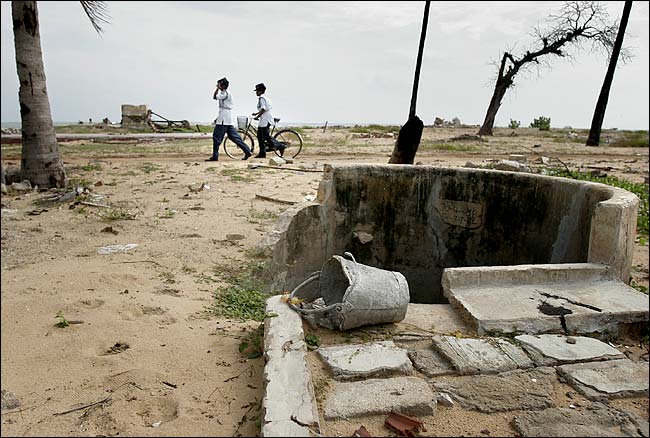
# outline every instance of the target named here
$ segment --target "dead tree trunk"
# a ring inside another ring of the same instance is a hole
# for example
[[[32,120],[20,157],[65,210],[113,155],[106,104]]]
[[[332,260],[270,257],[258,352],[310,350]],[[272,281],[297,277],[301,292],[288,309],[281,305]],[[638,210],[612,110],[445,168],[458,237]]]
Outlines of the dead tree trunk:
[[[541,59],[546,55],[552,54],[561,57],[567,56],[564,46],[574,42],[578,47],[583,40],[591,41],[596,46],[603,46],[609,53],[614,43],[614,27],[606,23],[607,14],[605,9],[596,2],[578,2],[574,1],[565,3],[559,15],[552,17],[551,25],[549,29],[543,31],[539,28],[534,29],[541,47],[517,57],[505,51],[501,60],[493,94],[483,123],[479,130],[478,135],[492,135],[497,112],[508,89],[514,85],[514,80],[517,73],[532,64],[540,64]]]
[[[507,90],[512,84],[512,79],[505,77],[503,73],[509,54],[506,52],[503,57],[501,63],[498,77],[493,94],[486,113],[485,119],[477,135],[486,135],[490,136],[493,135],[493,128],[496,116]]]
[[[632,0],[626,0],[624,6],[623,13],[607,71],[595,109],[589,134],[586,146],[598,146],[599,144],[601,131],[608,101],[608,98],[613,80],[617,62],[621,49],[632,5]]]

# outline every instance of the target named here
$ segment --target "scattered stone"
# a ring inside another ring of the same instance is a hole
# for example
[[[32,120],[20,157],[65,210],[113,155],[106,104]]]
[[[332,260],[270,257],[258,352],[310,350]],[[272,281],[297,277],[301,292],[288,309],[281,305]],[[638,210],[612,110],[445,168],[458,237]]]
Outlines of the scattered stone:
[[[509,160],[514,161],[520,163],[525,163],[527,160],[526,156],[522,154],[512,154],[509,156]]]
[[[648,363],[634,362],[628,359],[621,359],[601,362],[591,362],[557,366],[558,373],[567,379],[568,383],[588,399],[597,400],[604,398],[616,398],[638,396],[647,396],[649,386]]]
[[[437,395],[437,402],[442,405],[448,407],[453,407],[454,405],[453,399],[452,399],[450,395],[444,392],[438,392]]]
[[[130,348],[131,347],[127,344],[129,343],[116,342],[116,343],[107,350],[106,350],[105,354],[107,355],[118,354],[123,352]]]
[[[384,379],[369,379],[357,382],[337,383],[327,400],[324,415],[326,420],[344,419],[366,415],[379,414],[388,414],[394,412],[398,412],[405,415],[416,416],[434,415],[436,407],[436,398],[429,385],[425,380],[414,377],[399,377]]]
[[[210,187],[207,183],[203,182],[201,183],[193,183],[189,185],[188,186],[188,190],[189,188],[190,192],[197,193],[205,190],[209,190],[211,188]]]
[[[446,358],[461,375],[476,374],[490,374],[513,370],[519,368],[531,368],[533,364],[526,354],[518,347],[501,338],[474,339],[470,338],[458,338],[451,336],[438,336],[433,337],[434,348]]]
[[[269,166],[281,166],[284,164],[286,164],[286,161],[282,158],[275,156],[277,157],[271,157],[269,160]]]
[[[21,182],[17,183],[15,182],[11,184],[11,186],[12,190],[20,192],[25,192],[33,190],[31,184],[29,180],[24,180]]]
[[[352,233],[352,237],[358,240],[361,244],[365,244],[370,242],[374,239],[373,235],[362,231],[355,231]]]
[[[553,384],[556,380],[556,373],[554,368],[548,367],[542,367],[529,370],[514,370],[495,375],[467,376],[458,377],[448,382],[435,382],[436,391],[449,393],[463,408],[488,413],[521,410],[539,410],[555,406],[552,395],[554,391]]]
[[[526,437],[565,437],[570,436],[581,437],[605,437],[622,436],[626,437],[639,436],[636,426],[626,414],[598,403],[589,408],[581,410],[566,408],[553,408],[537,412],[528,412],[515,416],[513,423],[517,432]]]
[[[428,377],[433,377],[443,375],[455,374],[456,371],[453,365],[442,355],[431,347],[426,349],[416,350],[409,350],[408,355],[416,369]]]
[[[542,334],[538,335],[524,335],[516,336],[515,339],[519,341],[538,366],[542,365],[549,366],[559,364],[563,364],[588,361],[597,361],[623,358],[624,356],[620,351],[597,339],[586,337],[568,337],[564,335],[554,334]]]
[[[362,378],[386,376],[398,374],[409,375],[414,371],[406,350],[396,347],[392,340],[372,343],[348,345],[329,347],[320,347],[316,351],[329,366],[332,371],[334,379],[341,380],[349,380]]]
[[[14,393],[1,389],[1,410],[4,411],[14,409],[20,407],[21,403],[15,395]]]
[[[527,166],[516,161],[508,160],[499,160],[493,167],[494,169],[499,170],[507,171],[522,172],[530,172],[530,168]]]

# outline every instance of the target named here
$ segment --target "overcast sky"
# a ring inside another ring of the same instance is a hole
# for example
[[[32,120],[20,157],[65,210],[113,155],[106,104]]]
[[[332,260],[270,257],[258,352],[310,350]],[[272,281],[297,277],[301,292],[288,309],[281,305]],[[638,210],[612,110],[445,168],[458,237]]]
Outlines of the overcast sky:
[[[217,116],[217,106],[212,97],[217,79],[225,75],[229,80],[237,115],[255,112],[254,84],[264,82],[273,105],[273,115],[287,122],[321,123],[404,124],[408,115],[425,2],[108,2],[111,20],[101,37],[94,31],[78,2],[38,2],[41,40],[49,96],[54,122],[109,119],[119,123],[122,104],[143,104],[168,119],[207,122]],[[447,120],[457,117],[465,124],[481,124],[494,87],[496,68],[493,63],[509,48],[515,54],[531,45],[530,30],[561,6],[562,2],[432,2],[419,84],[417,114],[428,125],[438,116]],[[589,128],[608,63],[603,54],[584,50],[570,60],[552,58],[550,67],[517,76],[497,115],[496,126],[507,126],[511,118],[525,126],[541,115],[551,118],[553,127]],[[649,129],[649,103],[648,2],[636,1],[632,8],[624,44],[633,50],[634,60],[616,69],[603,128]],[[20,121],[10,2],[1,1],[1,122]],[[612,20],[621,18],[623,1],[605,3]]]

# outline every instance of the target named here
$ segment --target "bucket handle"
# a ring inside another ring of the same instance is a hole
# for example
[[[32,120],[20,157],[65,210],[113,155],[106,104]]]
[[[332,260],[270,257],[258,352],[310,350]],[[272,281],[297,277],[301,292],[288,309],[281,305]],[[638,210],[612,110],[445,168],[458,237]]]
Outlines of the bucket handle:
[[[310,275],[307,279],[294,288],[290,294],[287,302],[291,309],[300,313],[311,315],[324,313],[336,307],[341,305],[341,303],[336,303],[322,308],[314,309],[303,309],[296,306],[292,303],[292,300],[298,291],[299,289],[317,279],[319,279],[321,271],[316,271]]]

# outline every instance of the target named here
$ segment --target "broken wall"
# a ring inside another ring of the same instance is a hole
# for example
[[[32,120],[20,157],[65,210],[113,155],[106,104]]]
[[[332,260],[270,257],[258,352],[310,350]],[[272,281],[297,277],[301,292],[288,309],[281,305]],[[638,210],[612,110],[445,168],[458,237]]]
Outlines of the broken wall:
[[[293,210],[284,221],[284,227],[277,235],[269,268],[275,281],[275,288],[290,291],[314,272],[320,270],[323,263],[333,255],[349,251],[363,264],[403,273],[408,280],[412,302],[427,303],[447,302],[440,289],[443,269],[452,267],[497,266],[528,264],[598,262],[612,265],[617,276],[627,282],[634,238],[638,200],[632,193],[601,184],[537,175],[479,169],[441,168],[429,166],[394,165],[326,165],[323,179],[319,187],[318,202]]]

